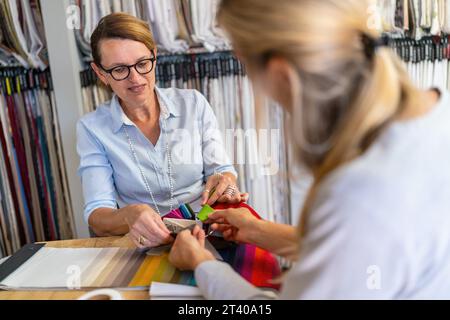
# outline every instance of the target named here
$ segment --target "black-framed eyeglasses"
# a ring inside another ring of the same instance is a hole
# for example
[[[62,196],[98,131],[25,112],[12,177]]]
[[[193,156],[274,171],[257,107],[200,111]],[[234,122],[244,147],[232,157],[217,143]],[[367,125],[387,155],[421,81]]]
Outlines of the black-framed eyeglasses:
[[[144,75],[149,73],[153,70],[156,59],[152,50],[153,57],[139,60],[138,62],[132,65],[120,65],[109,69],[105,69],[101,64],[100,66],[103,71],[111,75],[112,78],[117,81],[121,81],[127,79],[131,72],[131,68],[134,68],[139,74]]]

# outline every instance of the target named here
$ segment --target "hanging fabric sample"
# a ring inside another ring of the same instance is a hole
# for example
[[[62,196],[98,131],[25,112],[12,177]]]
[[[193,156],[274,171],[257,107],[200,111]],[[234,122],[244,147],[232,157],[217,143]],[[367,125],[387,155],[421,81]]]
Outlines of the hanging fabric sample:
[[[407,70],[415,84],[420,88],[425,89],[432,87],[450,88],[450,41],[449,36],[437,37],[425,37],[417,41],[409,39],[394,39],[390,41],[392,49],[405,61]]]
[[[396,36],[409,37],[418,40],[425,36],[434,35],[442,35],[449,32],[450,18],[449,12],[450,2],[447,0],[372,0],[370,10],[372,17],[372,25],[381,32],[392,34]]]
[[[44,70],[48,65],[48,61],[43,32],[39,5],[36,0],[8,0],[0,2],[0,17],[2,21],[2,44],[3,50],[8,50],[15,60],[15,64],[28,68],[37,68]]]
[[[216,14],[219,0],[159,0],[125,1],[103,0],[99,1],[83,0],[71,0],[72,4],[78,6],[80,10],[80,29],[74,29],[77,44],[84,61],[87,62],[92,60],[92,54],[89,44],[90,36],[101,18],[111,13],[118,12],[125,12],[148,22],[160,52],[177,53],[184,53],[190,50],[198,49],[210,52],[231,49],[229,44],[216,24]]]
[[[0,134],[2,163],[0,167],[0,188],[1,226],[0,231],[4,246],[3,253],[10,254],[27,243],[73,237],[73,218],[67,193],[68,189],[64,163],[61,153],[62,148],[59,136],[59,129],[52,86],[49,71],[24,70],[20,68],[0,69]]]

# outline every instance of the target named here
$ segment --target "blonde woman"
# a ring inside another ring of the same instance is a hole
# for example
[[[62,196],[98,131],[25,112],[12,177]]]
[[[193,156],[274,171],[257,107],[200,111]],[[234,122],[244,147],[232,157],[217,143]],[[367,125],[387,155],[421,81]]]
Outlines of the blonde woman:
[[[280,103],[290,115],[293,141],[299,158],[311,170],[315,180],[304,208],[298,228],[257,220],[242,209],[214,213],[210,218],[229,240],[255,243],[278,254],[298,258],[291,269],[282,279],[283,283],[279,298],[287,299],[397,299],[450,298],[450,100],[449,93],[442,88],[423,91],[413,86],[398,58],[380,40],[380,35],[371,28],[366,1],[357,0],[223,0],[219,12],[219,21],[230,37],[237,53],[246,65],[254,84]],[[197,228],[193,233],[183,232],[176,240],[170,255],[171,262],[180,268],[194,270],[198,285],[207,298],[246,299],[273,297],[249,285],[227,265],[217,261],[203,248],[204,233]]]

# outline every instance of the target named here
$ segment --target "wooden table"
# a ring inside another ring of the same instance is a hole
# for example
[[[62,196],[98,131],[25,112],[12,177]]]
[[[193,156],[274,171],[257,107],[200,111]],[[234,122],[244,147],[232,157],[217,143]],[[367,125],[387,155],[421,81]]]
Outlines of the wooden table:
[[[47,247],[62,248],[102,248],[109,247],[136,248],[128,237],[124,236],[125,237],[88,238],[84,239],[68,240],[49,242],[45,243]],[[68,291],[0,291],[0,300],[70,300],[77,299],[89,291],[66,290]],[[135,291],[121,291],[122,297],[128,300],[144,300],[149,299],[149,295],[148,290],[139,290]]]

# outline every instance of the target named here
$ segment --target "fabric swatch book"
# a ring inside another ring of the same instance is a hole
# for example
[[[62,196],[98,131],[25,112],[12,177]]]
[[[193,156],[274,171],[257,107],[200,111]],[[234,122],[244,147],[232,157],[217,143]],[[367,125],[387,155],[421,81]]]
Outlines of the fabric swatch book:
[[[147,288],[154,282],[168,283],[195,286],[196,284],[192,271],[179,271],[169,263],[167,251],[158,256],[148,255],[140,249],[110,248],[48,248],[38,244],[31,244],[23,248],[0,265],[0,289],[7,290],[53,290],[111,288],[141,289]],[[280,271],[277,260],[268,252],[250,245],[242,245],[232,248],[217,250],[226,262],[230,263],[234,269],[250,282],[259,287],[277,288],[277,286],[270,283],[270,279],[278,276]]]

